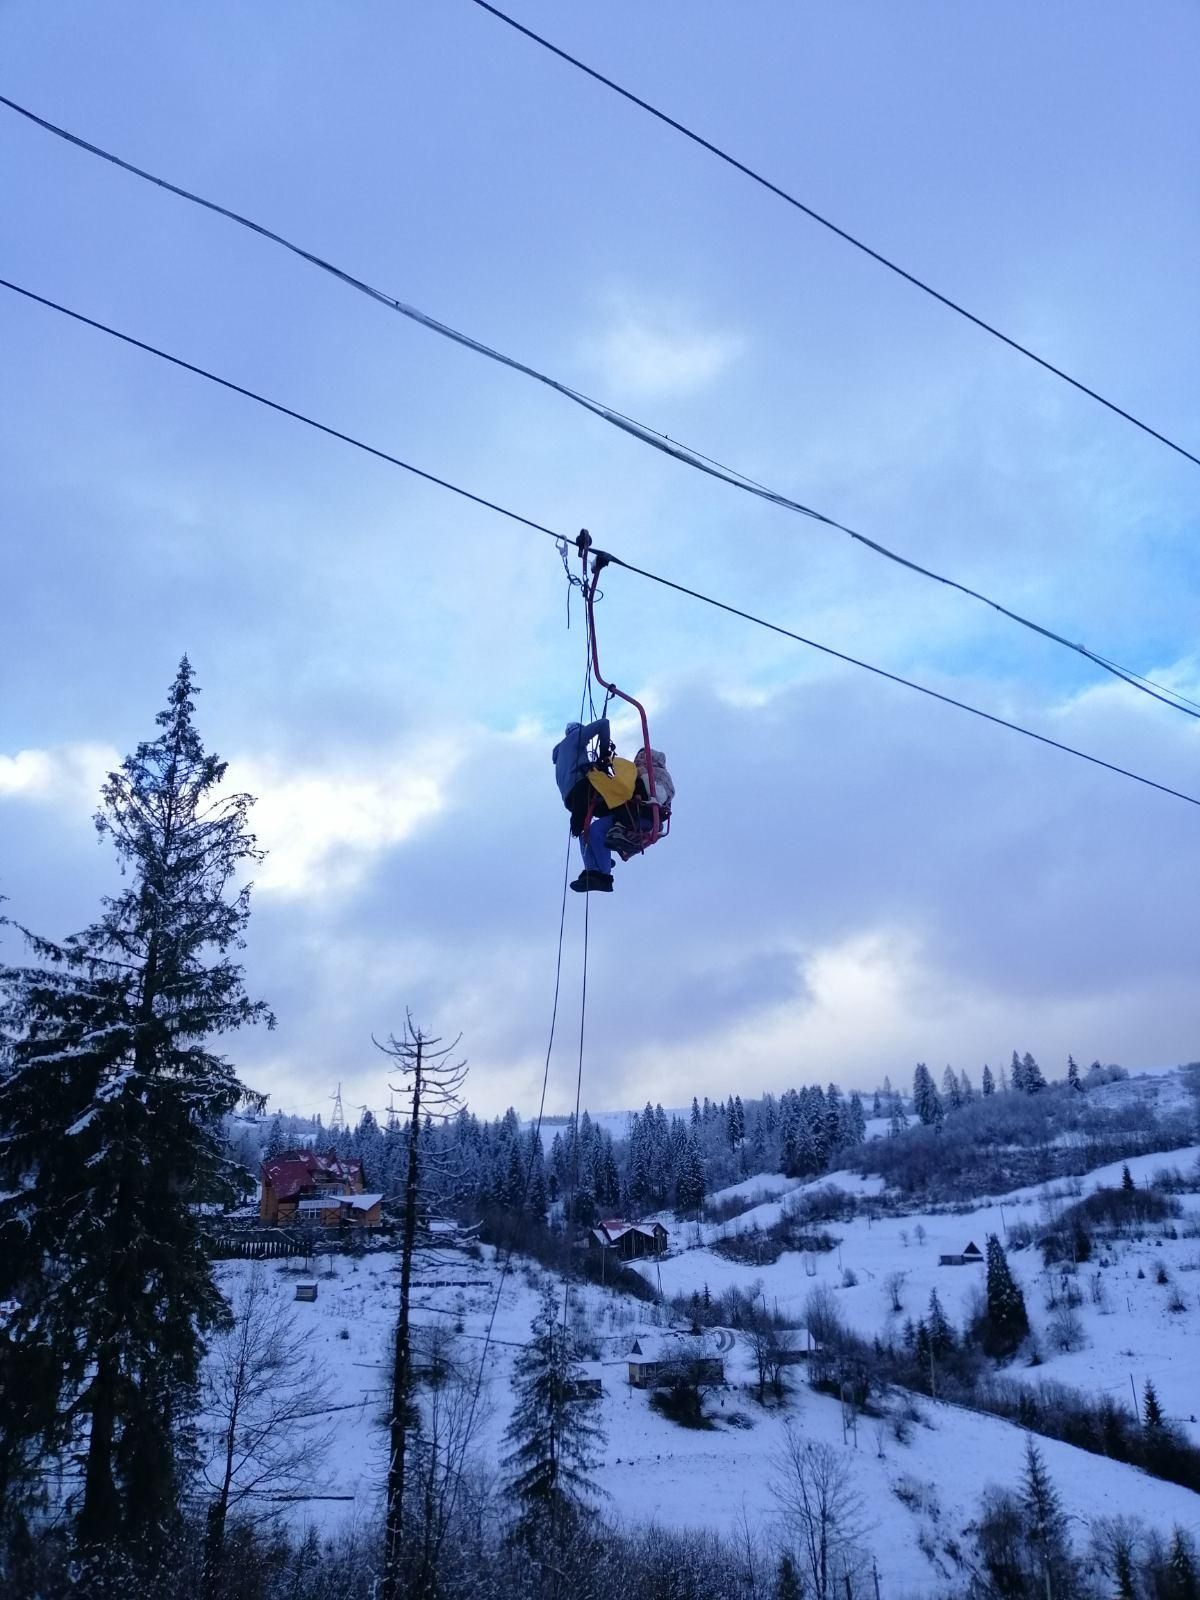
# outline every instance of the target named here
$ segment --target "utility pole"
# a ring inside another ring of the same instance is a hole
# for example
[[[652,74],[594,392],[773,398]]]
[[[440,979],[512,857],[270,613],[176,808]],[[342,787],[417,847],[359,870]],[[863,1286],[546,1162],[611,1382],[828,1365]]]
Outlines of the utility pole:
[[[385,1545],[381,1600],[398,1600],[405,1591],[403,1582],[405,1478],[411,1396],[410,1300],[421,1182],[420,1116],[423,1106],[434,1105],[446,1113],[459,1105],[457,1092],[467,1077],[465,1064],[448,1065],[446,1059],[457,1043],[439,1050],[440,1040],[427,1038],[408,1015],[401,1039],[390,1034],[386,1043],[373,1042],[396,1063],[408,1083],[410,1102],[401,1262],[400,1300],[396,1329],[386,1492]],[[413,1597],[430,1593],[432,1574],[422,1570],[408,1591]]]

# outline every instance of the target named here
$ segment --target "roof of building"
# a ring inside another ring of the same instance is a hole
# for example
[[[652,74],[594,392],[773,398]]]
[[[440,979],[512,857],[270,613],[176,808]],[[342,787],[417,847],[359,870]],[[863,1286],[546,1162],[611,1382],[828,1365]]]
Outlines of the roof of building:
[[[264,1160],[262,1167],[263,1174],[278,1199],[290,1199],[315,1187],[317,1178],[324,1180],[362,1181],[362,1162],[355,1158],[340,1158],[332,1151],[322,1155],[310,1149],[291,1151]]]
[[[703,1333],[697,1335],[674,1331],[656,1331],[639,1333],[634,1340],[627,1359],[632,1365],[655,1364],[677,1360],[682,1358],[717,1359],[720,1353],[709,1336]]]
[[[610,1242],[614,1242],[628,1232],[636,1232],[652,1238],[657,1231],[667,1232],[664,1226],[661,1222],[645,1223],[633,1223],[619,1219],[611,1218],[601,1220],[593,1231],[602,1232]]]

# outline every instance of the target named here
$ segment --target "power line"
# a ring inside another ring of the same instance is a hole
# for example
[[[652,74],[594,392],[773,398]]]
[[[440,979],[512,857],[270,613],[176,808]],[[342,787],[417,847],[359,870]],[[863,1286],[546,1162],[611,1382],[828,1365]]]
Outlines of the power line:
[[[387,452],[223,377],[0,277],[0,286],[198,376],[291,418],[488,509],[557,540],[563,537],[553,530],[461,488]]]
[[[610,562],[641,577],[834,658],[1003,727],[1150,788],[1200,807],[1200,799],[1042,734],[915,681],[818,642],[747,611],[605,552]],[[548,527],[269,398],[0,277],[1,287],[232,391],[350,445],[516,523],[550,537],[561,544],[566,536]]]
[[[1200,718],[1200,704],[1015,611],[970,586],[916,562],[833,517],[770,488],[508,354],[489,345],[392,296],[253,219],[171,182],[53,123],[1,94],[0,103],[48,132],[138,178],[251,231],[428,330],[547,387],[611,425],[676,460],[730,486],[844,534],[872,552],[916,574],[971,598],[1012,622],[1084,658],[1132,688],[1187,714]]]
[[[477,6],[688,139],[933,299],[1193,463],[1200,466],[1200,457],[995,326],[845,229],[722,148],[485,0],[472,0]]]

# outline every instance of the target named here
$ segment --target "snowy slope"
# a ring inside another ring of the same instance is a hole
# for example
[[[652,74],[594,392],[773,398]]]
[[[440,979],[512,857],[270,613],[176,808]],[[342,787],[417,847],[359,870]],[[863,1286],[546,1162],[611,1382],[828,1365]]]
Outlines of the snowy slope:
[[[659,1309],[586,1285],[571,1292],[576,1315],[583,1310],[599,1343],[607,1448],[596,1477],[607,1493],[606,1510],[622,1520],[735,1531],[743,1519],[767,1533],[774,1525],[773,1460],[789,1418],[809,1438],[843,1450],[870,1513],[862,1542],[875,1555],[887,1599],[927,1592],[938,1576],[944,1542],[960,1536],[987,1483],[1012,1483],[1020,1474],[1025,1435],[1011,1424],[928,1401],[906,1445],[872,1422],[859,1420],[857,1438],[844,1439],[840,1404],[798,1385],[785,1415],[760,1409],[751,1395],[748,1353],[737,1343],[725,1360],[729,1390],[712,1397],[713,1431],[685,1431],[650,1410],[646,1394],[629,1388],[623,1358],[634,1333],[657,1324]],[[312,1501],[295,1512],[326,1527],[376,1512],[383,1465],[382,1420],[398,1278],[391,1258],[378,1254],[359,1261],[338,1257],[335,1278],[320,1278],[318,1302],[290,1307],[334,1384],[333,1441],[313,1479],[312,1492],[343,1494],[347,1499]],[[815,1283],[833,1283],[846,1320],[866,1331],[890,1322],[881,1278],[896,1266],[907,1270],[906,1303],[919,1313],[935,1283],[950,1314],[959,1318],[982,1269],[937,1267],[937,1254],[1003,1226],[999,1201],[967,1217],[911,1217],[840,1225],[842,1263],[859,1273],[859,1284],[843,1290],[836,1255],[817,1257],[815,1277],[795,1255],[758,1270],[724,1261],[703,1245],[666,1258],[661,1269],[667,1291],[761,1279],[767,1294],[801,1321],[804,1299]],[[1082,1312],[1091,1344],[1083,1352],[1051,1360],[1026,1376],[1052,1373],[1089,1388],[1128,1382],[1126,1368],[1153,1376],[1168,1411],[1186,1416],[1197,1403],[1199,1309],[1186,1269],[1186,1256],[1200,1261],[1200,1241],[1182,1240],[1131,1247],[1110,1268],[1110,1315],[1086,1304]],[[1187,1491],[1055,1441],[1038,1441],[1068,1511],[1079,1518],[1132,1513],[1167,1531],[1176,1522],[1200,1532],[1200,1499]],[[502,1290],[481,1382],[481,1424],[475,1450],[482,1461],[499,1463],[511,1404],[511,1366],[537,1307],[540,1268],[517,1260]],[[488,1250],[480,1263],[447,1249],[417,1273],[415,1321],[460,1329],[462,1349],[477,1363],[500,1276]],[[1135,1276],[1139,1253],[1165,1257],[1188,1288],[1189,1312],[1173,1318],[1162,1307],[1164,1288]],[[1037,1258],[1027,1251],[1010,1258],[1025,1287],[1035,1321],[1042,1317]],[[1003,1200],[1004,1217],[1033,1216],[1043,1200],[1034,1192],[1020,1192]],[[265,1268],[274,1292],[292,1302],[296,1277],[271,1263]],[[220,1267],[226,1288],[253,1268],[240,1261]],[[1164,1160],[1149,1156],[1131,1166],[1143,1176]],[[1184,1166],[1196,1153],[1176,1152],[1169,1161]],[[913,1235],[919,1221],[928,1231],[923,1245]],[[780,1199],[756,1208],[766,1217]],[[1196,1215],[1199,1197],[1183,1197]],[[1107,1170],[1085,1182],[1113,1179]],[[749,1427],[728,1421],[735,1411]],[[1082,1539],[1087,1522],[1073,1524]]]
[[[840,1246],[832,1253],[803,1256],[788,1253],[772,1264],[750,1266],[724,1259],[707,1247],[718,1237],[776,1223],[786,1199],[768,1201],[722,1225],[688,1225],[674,1235],[683,1246],[655,1268],[667,1297],[759,1283],[768,1301],[800,1326],[807,1295],[821,1283],[832,1287],[844,1322],[864,1334],[894,1333],[906,1317],[923,1315],[934,1287],[952,1321],[961,1326],[984,1275],[983,1267],[940,1267],[939,1254],[960,1252],[971,1239],[982,1249],[989,1232],[1003,1238],[1016,1220],[1036,1222],[1056,1203],[1050,1188],[1023,1188],[962,1215],[915,1213],[829,1225]],[[1049,1320],[1044,1304],[1049,1283],[1037,1250],[1013,1251],[1008,1260],[1024,1291],[1033,1326],[1042,1330],[1043,1366],[1022,1373],[1031,1380],[1055,1378],[1088,1390],[1106,1389],[1128,1396],[1131,1372],[1139,1394],[1147,1377],[1153,1378],[1165,1410],[1200,1439],[1200,1238],[1183,1237],[1189,1221],[1200,1228],[1200,1195],[1182,1195],[1183,1216],[1178,1239],[1119,1242],[1103,1257],[1079,1269],[1085,1300],[1079,1311],[1087,1342],[1079,1352],[1057,1353],[1044,1331]],[[1134,1158],[1127,1164],[1139,1185],[1161,1167],[1192,1168],[1200,1156],[1200,1147]],[[878,1192],[878,1181],[840,1172],[795,1189],[834,1185],[858,1194]],[[1123,1163],[1117,1162],[1081,1178],[1082,1192],[1120,1184]],[[906,1274],[901,1314],[892,1313],[884,1280],[897,1269]],[[1187,1310],[1174,1314],[1166,1308],[1176,1285],[1187,1301]],[[1105,1304],[1095,1305],[1090,1297],[1091,1278],[1099,1273]],[[1154,1282],[1154,1270],[1161,1261],[1172,1282],[1164,1286]],[[855,1286],[842,1286],[847,1270],[858,1278]],[[686,1248],[700,1234],[705,1247]]]

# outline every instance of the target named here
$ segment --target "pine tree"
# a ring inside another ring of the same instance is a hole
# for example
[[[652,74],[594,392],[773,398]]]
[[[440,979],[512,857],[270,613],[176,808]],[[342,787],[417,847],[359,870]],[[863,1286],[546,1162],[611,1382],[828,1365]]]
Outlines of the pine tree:
[[[976,1092],[968,1074],[965,1069],[960,1072],[959,1079],[961,1104],[970,1105],[976,1098]]]
[[[1071,1562],[1066,1517],[1059,1497],[1031,1435],[1026,1440],[1025,1469],[1020,1498],[1028,1536],[1048,1600],[1067,1595],[1071,1588]]]
[[[1142,1415],[1143,1426],[1147,1429],[1161,1431],[1165,1424],[1165,1418],[1155,1389],[1151,1379],[1147,1379],[1144,1388]]]
[[[1046,1081],[1037,1062],[1027,1051],[1021,1061],[1022,1081],[1022,1087],[1025,1093],[1032,1095],[1041,1091],[1046,1087]]]
[[[866,1137],[866,1119],[861,1097],[857,1092],[851,1092],[844,1110],[842,1135],[839,1142],[846,1148],[854,1148],[864,1144]]]
[[[1001,1357],[1012,1355],[1029,1332],[1028,1317],[1022,1292],[1011,1273],[1003,1247],[997,1235],[992,1234],[987,1237],[986,1256],[986,1326],[985,1344],[991,1354]]]
[[[1012,1053],[1009,1071],[1009,1081],[1008,1086],[1015,1092],[1024,1092],[1025,1087],[1023,1063],[1014,1049]]]
[[[705,1192],[705,1179],[703,1163],[695,1138],[689,1134],[680,1172],[676,1184],[676,1209],[681,1213],[699,1212],[703,1205]]]
[[[1127,1194],[1133,1192],[1136,1187],[1131,1171],[1128,1164],[1123,1164],[1122,1171],[1122,1191]]]
[[[575,1398],[580,1372],[573,1356],[554,1287],[545,1288],[529,1341],[514,1362],[515,1410],[503,1437],[513,1447],[503,1461],[513,1470],[505,1492],[516,1504],[515,1534],[534,1547],[545,1539],[558,1548],[586,1510],[587,1502],[601,1492],[588,1475],[599,1463],[598,1452],[605,1434],[590,1405]]]
[[[93,925],[59,945],[24,932],[38,964],[0,970],[8,1061],[0,1075],[0,1125],[8,1131],[0,1162],[0,1297],[18,1303],[8,1328],[12,1362],[0,1430],[54,1448],[78,1441],[84,1460],[83,1495],[75,1531],[83,1570],[97,1594],[121,1559],[153,1561],[174,1515],[180,1453],[186,1451],[204,1332],[228,1317],[203,1246],[197,1203],[232,1195],[234,1176],[224,1150],[221,1119],[249,1095],[228,1060],[209,1049],[210,1038],[270,1017],[263,1003],[249,1000],[231,951],[239,948],[249,915],[249,888],[233,882],[246,863],[262,859],[247,826],[249,795],[218,796],[226,765],[205,751],[193,724],[193,672],[185,657],[158,720],[159,737],[141,745],[104,784],[97,830],[112,842],[127,880]]]
[[[940,1360],[955,1347],[954,1331],[941,1305],[936,1289],[930,1293],[929,1309],[927,1321],[929,1344],[934,1356]]]
[[[918,1063],[914,1071],[913,1090],[914,1111],[922,1124],[926,1126],[940,1126],[944,1115],[942,1102],[927,1066],[923,1063]]]
[[[1067,1085],[1073,1091],[1081,1092],[1083,1087],[1080,1077],[1078,1066],[1073,1057],[1069,1055],[1067,1066]]]
[[[795,1559],[790,1552],[785,1551],[780,1555],[776,1575],[774,1600],[803,1600],[804,1588]]]
[[[877,1088],[873,1093],[872,1110],[872,1116],[878,1119],[881,1115],[881,1106],[880,1093]]]
[[[1200,1582],[1198,1578],[1195,1552],[1189,1535],[1177,1525],[1173,1533],[1167,1562],[1169,1600],[1200,1600]]]
[[[944,1071],[942,1093],[943,1099],[948,1109],[957,1110],[961,1108],[962,1102],[961,1090],[957,1076],[951,1066],[947,1064]]]

